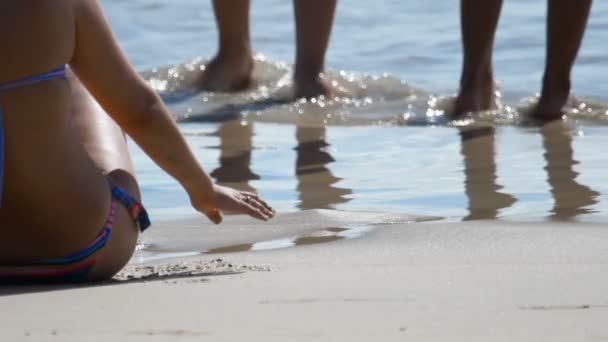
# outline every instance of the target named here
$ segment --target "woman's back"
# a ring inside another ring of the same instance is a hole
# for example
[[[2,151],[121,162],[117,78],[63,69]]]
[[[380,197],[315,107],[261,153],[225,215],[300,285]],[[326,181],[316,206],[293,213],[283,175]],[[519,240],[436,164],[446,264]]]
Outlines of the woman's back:
[[[106,180],[99,172],[80,143],[78,133],[73,129],[71,91],[68,81],[63,78],[59,78],[0,92],[5,148],[3,201],[0,210],[0,227],[3,237],[0,241],[0,249],[8,255],[14,255],[15,260],[34,258],[33,250],[45,255],[52,254],[54,243],[81,245],[95,236],[96,232],[70,240],[62,232],[74,231],[78,226],[99,227],[103,224],[109,203]],[[19,80],[47,72],[69,63],[73,58],[77,31],[74,7],[75,1],[67,0],[46,1],[42,0],[10,0],[0,2],[0,47],[0,86]],[[32,242],[32,251],[25,251],[13,242],[33,234],[39,237]]]
[[[72,0],[47,1],[33,0],[7,0],[0,2],[0,40],[2,48],[2,54],[0,54],[0,84],[29,76],[26,72],[34,70],[44,72],[67,62],[71,59],[74,48],[75,24]]]

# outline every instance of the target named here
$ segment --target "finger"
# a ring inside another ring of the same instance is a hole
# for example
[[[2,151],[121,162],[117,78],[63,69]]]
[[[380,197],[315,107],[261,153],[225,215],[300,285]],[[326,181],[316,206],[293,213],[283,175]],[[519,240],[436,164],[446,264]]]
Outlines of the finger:
[[[258,198],[254,197],[249,197],[249,199],[246,203],[248,204],[262,213],[268,218],[272,217],[272,213]]]
[[[209,209],[205,211],[205,214],[213,223],[218,224],[222,222],[223,218],[221,213],[218,209],[212,208],[214,209]]]
[[[255,202],[260,206],[262,207],[264,212],[271,217],[274,216],[275,212],[273,208],[265,202],[265,201],[258,197],[256,197],[252,200]]]
[[[245,202],[252,204],[255,202],[257,202],[255,205],[257,208],[263,211],[268,215],[273,217],[275,212],[274,209],[258,196],[257,194],[248,192],[244,192],[242,193],[245,197]],[[262,208],[258,208],[261,204]]]
[[[251,197],[247,198],[247,202],[266,215],[268,219],[272,218],[275,213],[273,208],[271,207],[264,201],[256,195]]]
[[[266,215],[252,205],[248,203],[244,202],[241,202],[241,206],[240,208],[243,213],[248,215],[254,218],[266,221],[269,219]]]
[[[274,209],[267,204],[267,203],[262,200],[258,198],[254,198],[252,201],[256,208],[266,214],[269,218],[273,217],[275,213]]]

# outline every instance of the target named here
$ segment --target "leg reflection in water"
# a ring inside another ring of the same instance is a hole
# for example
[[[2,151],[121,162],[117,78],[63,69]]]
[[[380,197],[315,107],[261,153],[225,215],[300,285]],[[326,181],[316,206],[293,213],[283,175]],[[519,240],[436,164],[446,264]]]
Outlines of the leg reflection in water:
[[[298,208],[303,210],[308,209],[329,209],[334,208],[336,204],[344,203],[351,200],[346,196],[351,194],[352,190],[333,186],[342,179],[335,177],[326,165],[335,161],[327,151],[328,144],[325,140],[325,127],[297,127],[296,136],[298,144],[295,150],[297,154],[296,163],[297,189],[299,196]],[[232,120],[221,123],[215,134],[220,138],[220,154],[219,167],[210,173],[218,182],[240,190],[256,192],[249,182],[261,178],[251,170],[252,138],[254,134],[252,123],[242,124],[240,120]]]
[[[249,181],[261,178],[250,169],[251,162],[253,127],[253,123],[242,124],[241,120],[232,120],[221,123],[216,133],[220,139],[220,154],[219,167],[212,171],[210,175],[216,179],[220,184],[228,184],[232,187],[239,190],[255,192],[255,189],[249,185]]]
[[[299,201],[298,208],[303,210],[310,209],[326,209],[335,208],[336,204],[344,203],[350,201],[350,198],[346,197],[352,193],[351,189],[338,188],[333,185],[341,180],[341,178],[335,177],[329,169],[327,165],[335,161],[331,155],[326,151],[329,146],[325,139],[326,127],[302,127],[298,126],[296,136],[298,144],[295,149],[297,154],[296,165],[296,173],[298,181],[297,191],[299,192]]]
[[[554,205],[550,218],[557,220],[571,220],[579,215],[594,212],[589,207],[594,204],[596,204],[599,193],[584,185],[578,183],[576,179],[579,173],[574,170],[574,166],[580,163],[574,159],[574,152],[572,146],[572,135],[567,123],[562,121],[553,121],[542,126],[540,130],[543,140],[543,144],[545,151],[544,155],[546,162],[547,180],[551,188],[551,193],[554,200]]]
[[[498,191],[503,188],[496,183],[497,178],[496,174],[495,151],[495,131],[493,127],[483,127],[481,128],[465,128],[460,131],[461,143],[461,150],[464,160],[465,188],[466,195],[468,199],[468,206],[469,214],[463,218],[463,220],[496,219],[500,210],[512,206],[516,201],[515,197]]]

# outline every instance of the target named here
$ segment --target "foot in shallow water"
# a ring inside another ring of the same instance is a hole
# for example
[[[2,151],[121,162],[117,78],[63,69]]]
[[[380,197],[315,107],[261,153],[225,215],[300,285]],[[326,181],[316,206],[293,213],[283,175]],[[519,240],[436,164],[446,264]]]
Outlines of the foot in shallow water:
[[[498,108],[496,89],[494,82],[492,79],[472,85],[462,85],[455,99],[453,109],[448,115],[452,119],[458,119],[463,117],[466,113],[483,111],[488,110],[493,110]]]
[[[347,96],[347,92],[339,86],[332,85],[330,80],[322,73],[312,77],[302,77],[294,76],[294,98],[305,98],[309,99],[321,96],[330,97],[341,96]]]
[[[252,82],[252,75],[254,66],[254,62],[252,56],[245,56],[234,58],[216,56],[206,64],[200,76],[195,79],[194,83],[194,87],[205,91],[226,92],[234,92],[243,90],[249,87]]]
[[[564,116],[563,108],[569,100],[569,89],[562,89],[560,90],[546,91],[545,89],[538,102],[530,113],[533,119],[544,121],[559,120]]]

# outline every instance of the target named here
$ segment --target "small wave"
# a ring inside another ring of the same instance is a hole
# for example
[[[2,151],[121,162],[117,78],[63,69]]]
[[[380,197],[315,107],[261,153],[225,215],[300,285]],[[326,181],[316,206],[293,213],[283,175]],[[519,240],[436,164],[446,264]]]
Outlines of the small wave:
[[[323,96],[312,99],[293,99],[291,85],[292,66],[286,63],[272,61],[261,55],[256,55],[253,76],[255,83],[244,91],[233,93],[202,92],[193,86],[195,78],[204,70],[206,61],[201,57],[175,65],[159,67],[144,71],[142,75],[153,88],[159,92],[179,121],[198,122],[223,121],[237,119],[314,127],[330,125],[424,125],[451,125],[455,126],[484,125],[520,125],[528,122],[526,113],[530,112],[537,100],[537,95],[530,96],[513,105],[501,103],[498,90],[498,109],[476,113],[471,113],[461,120],[451,121],[447,117],[453,102],[453,96],[438,95],[411,85],[396,77],[388,74],[376,75],[359,74],[341,70],[328,70],[327,75],[333,86],[349,96],[328,98]],[[608,104],[598,101],[580,100],[572,95],[564,110],[571,120],[594,124],[608,124]]]

